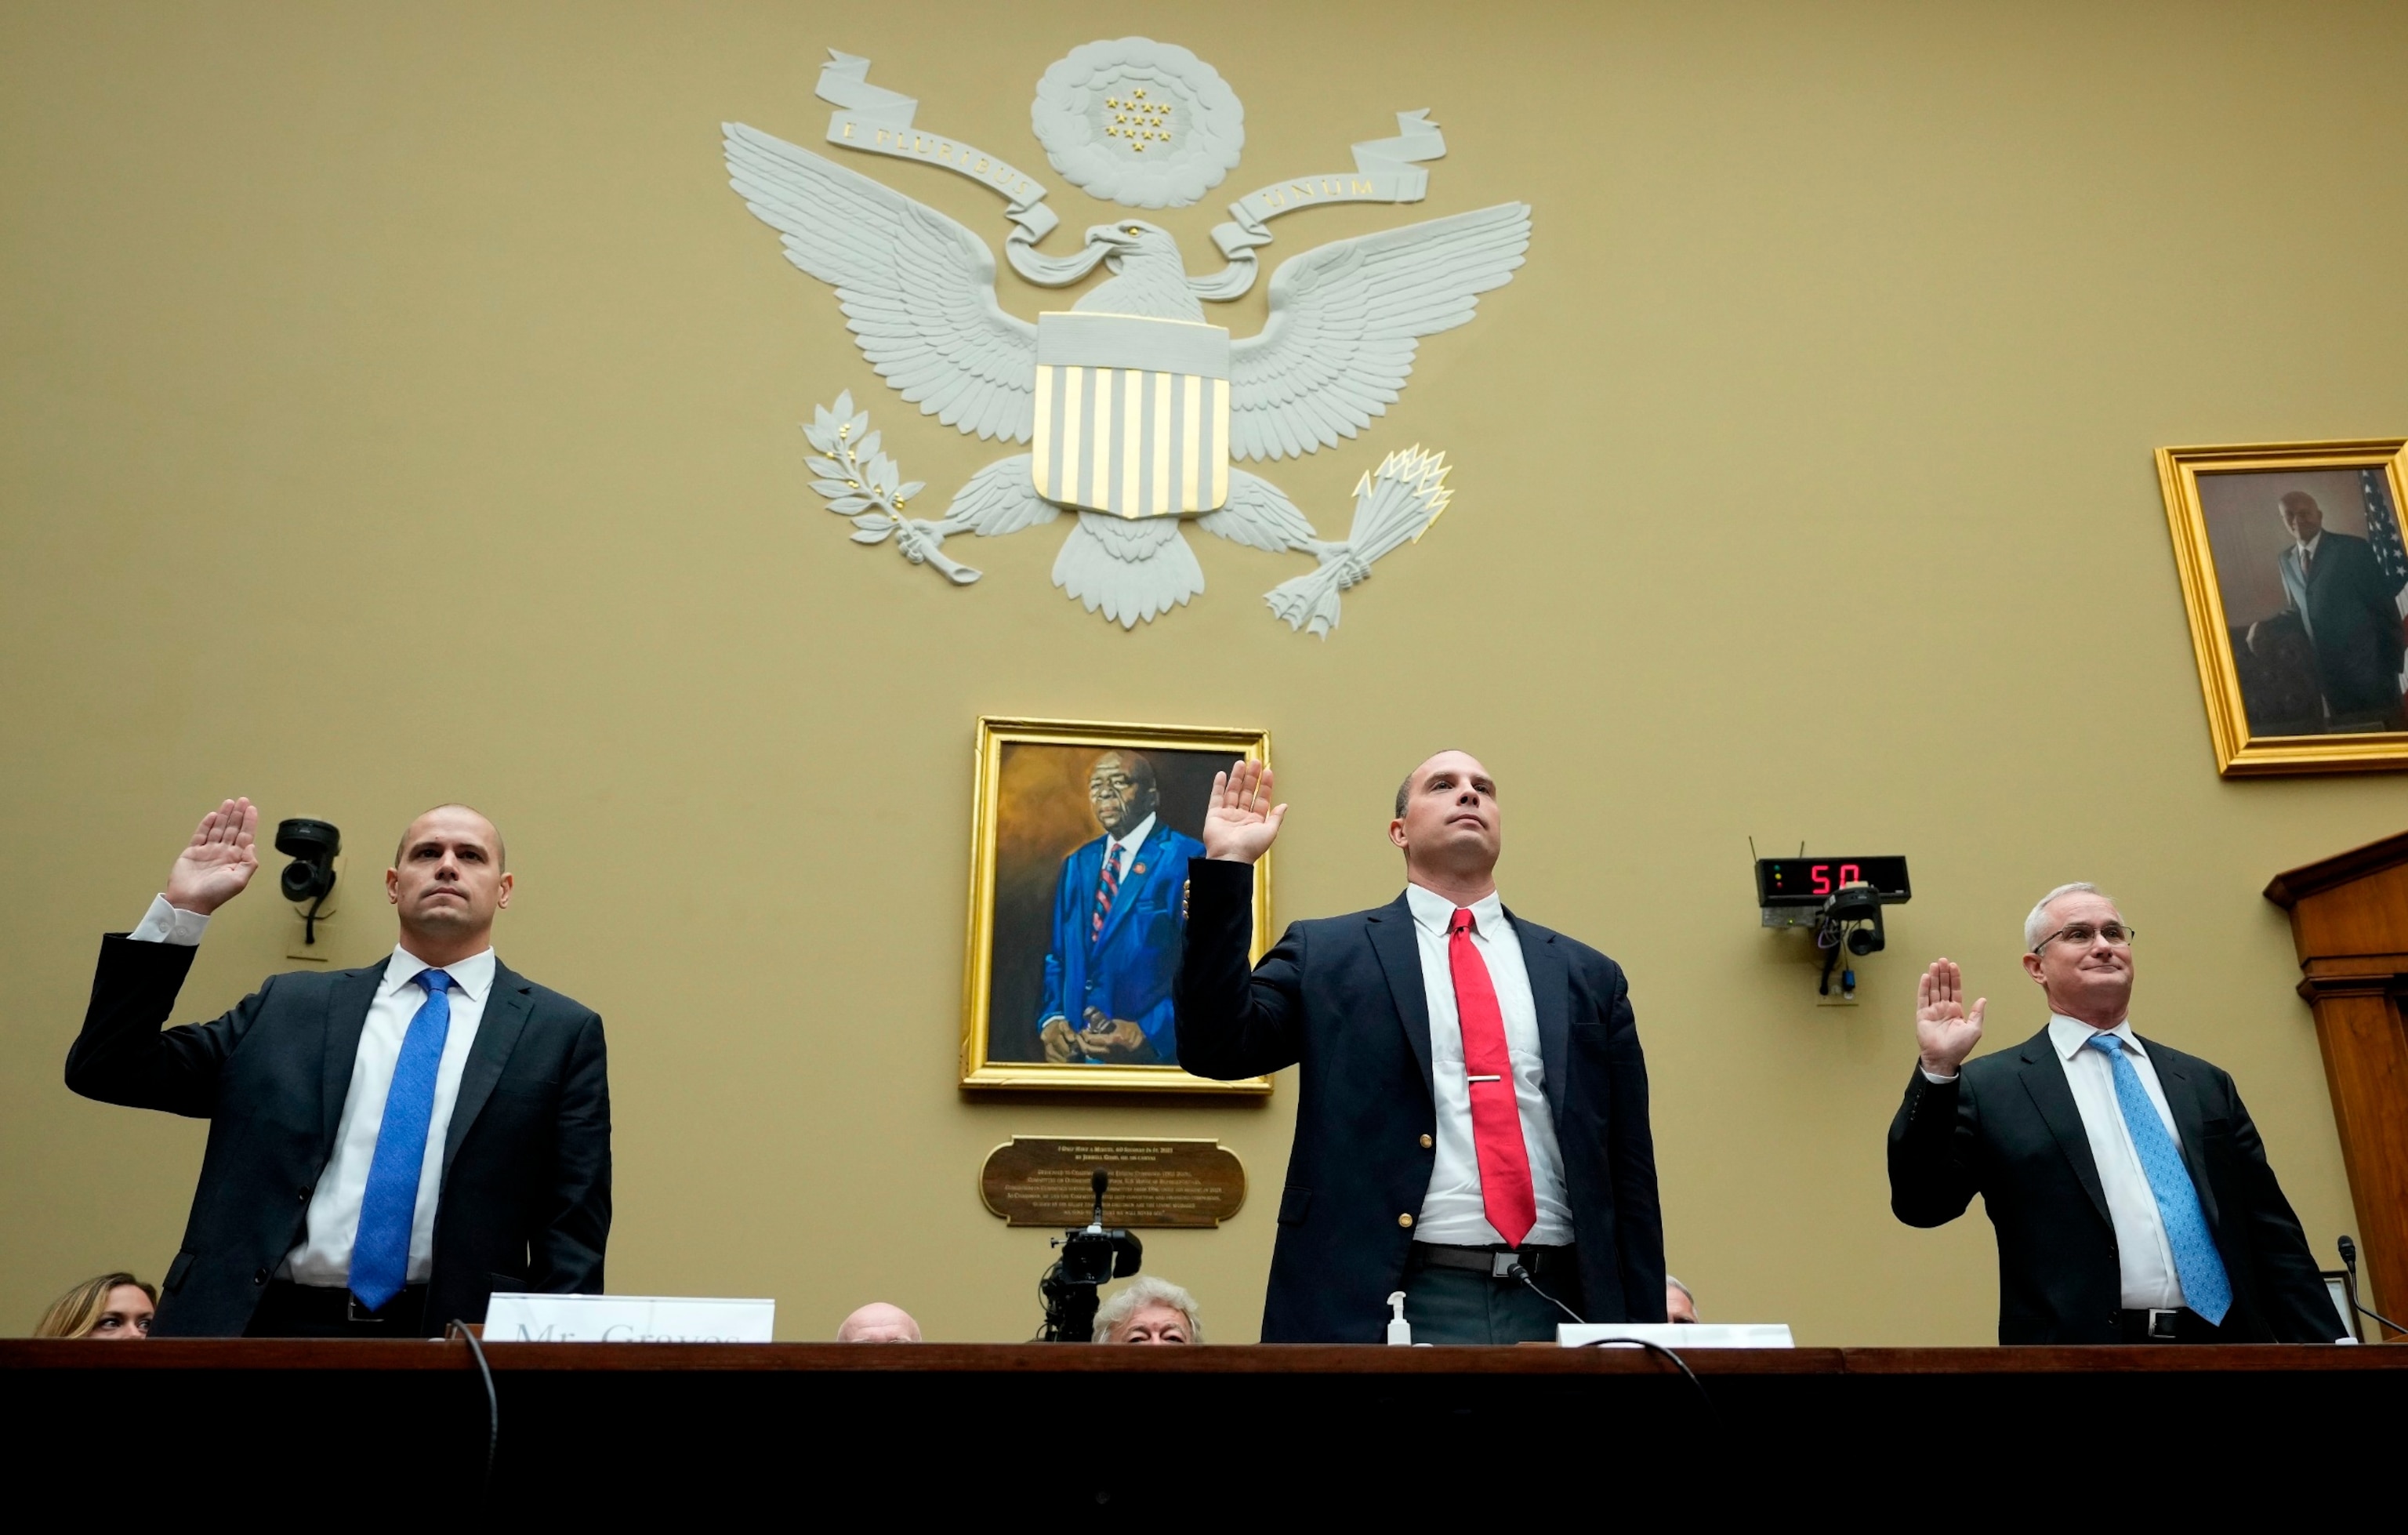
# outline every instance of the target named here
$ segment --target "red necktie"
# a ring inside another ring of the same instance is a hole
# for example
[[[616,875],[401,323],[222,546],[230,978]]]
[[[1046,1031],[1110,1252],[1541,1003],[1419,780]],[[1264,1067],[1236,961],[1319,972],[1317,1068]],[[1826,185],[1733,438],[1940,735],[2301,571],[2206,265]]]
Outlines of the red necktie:
[[[1115,844],[1108,839],[1099,874],[1099,882],[1091,926],[1090,941],[1092,946],[1099,938],[1115,900],[1119,882]]]
[[[1456,909],[1450,924],[1449,956],[1462,1040],[1473,1130],[1486,1217],[1508,1246],[1518,1246],[1536,1222],[1535,1196],[1501,1013],[1487,968],[1472,940],[1473,913],[1468,909]]]

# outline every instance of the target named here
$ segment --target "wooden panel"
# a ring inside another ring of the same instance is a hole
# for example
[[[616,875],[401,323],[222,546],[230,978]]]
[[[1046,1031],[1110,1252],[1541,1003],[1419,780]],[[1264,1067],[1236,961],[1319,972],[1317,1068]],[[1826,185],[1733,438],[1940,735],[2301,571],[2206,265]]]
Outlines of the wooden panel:
[[[2296,944],[2302,960],[2408,950],[2408,864],[2368,873],[2358,880],[2300,897],[2291,911]]]
[[[2374,1309],[2394,1313],[2408,1302],[2408,1028],[2403,1028],[2401,997],[2408,995],[2408,833],[2402,833],[2278,875],[2265,888],[2266,897],[2288,911],[2303,975],[2298,990],[2313,1008],[2355,1212],[2368,1296]]]
[[[2408,1041],[2398,994],[2368,988],[2343,991],[2329,983],[2318,984],[2314,1003],[2318,1037],[2358,1224],[2370,1306],[2397,1317],[2399,1305],[2408,1298]]]

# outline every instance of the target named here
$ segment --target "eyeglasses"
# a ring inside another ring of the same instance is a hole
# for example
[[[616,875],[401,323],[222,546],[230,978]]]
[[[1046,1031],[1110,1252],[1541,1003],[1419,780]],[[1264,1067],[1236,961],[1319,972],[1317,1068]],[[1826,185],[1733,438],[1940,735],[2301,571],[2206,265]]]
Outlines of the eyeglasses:
[[[2086,948],[2097,940],[2103,940],[2113,948],[2129,948],[2135,934],[2134,930],[2117,922],[2096,925],[2085,923],[2071,924],[2044,938],[2030,951],[2037,954],[2050,943],[2062,939],[2079,948]]]

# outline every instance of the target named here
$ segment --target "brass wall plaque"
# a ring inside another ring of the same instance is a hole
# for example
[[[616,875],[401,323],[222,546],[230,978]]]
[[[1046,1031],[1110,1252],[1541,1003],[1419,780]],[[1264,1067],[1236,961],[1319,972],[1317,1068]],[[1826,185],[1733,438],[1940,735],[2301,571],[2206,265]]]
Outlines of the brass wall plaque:
[[[1100,1168],[1111,1175],[1103,1214],[1108,1227],[1213,1227],[1238,1212],[1245,1199],[1245,1173],[1239,1157],[1213,1140],[1018,1137],[991,1152],[981,1172],[980,1191],[987,1209],[1012,1226],[1065,1228],[1087,1225],[1093,1211],[1091,1173]]]

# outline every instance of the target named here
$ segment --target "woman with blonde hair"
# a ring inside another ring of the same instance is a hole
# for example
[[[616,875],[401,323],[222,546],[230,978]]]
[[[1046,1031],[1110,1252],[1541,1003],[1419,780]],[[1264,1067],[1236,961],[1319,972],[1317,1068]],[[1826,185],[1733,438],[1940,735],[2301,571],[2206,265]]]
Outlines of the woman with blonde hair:
[[[158,1297],[155,1287],[122,1270],[95,1277],[73,1287],[51,1304],[32,1334],[36,1338],[131,1341],[148,1338]]]

